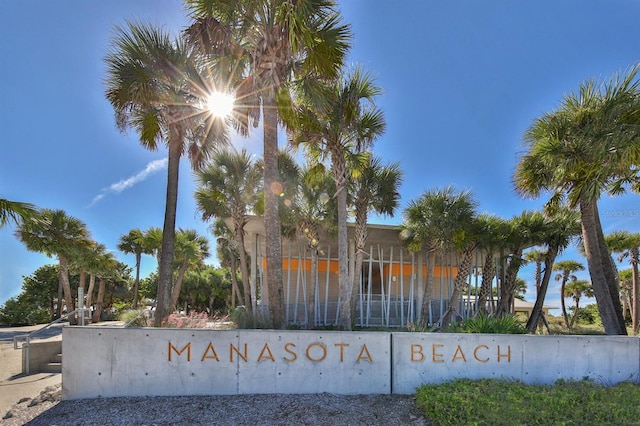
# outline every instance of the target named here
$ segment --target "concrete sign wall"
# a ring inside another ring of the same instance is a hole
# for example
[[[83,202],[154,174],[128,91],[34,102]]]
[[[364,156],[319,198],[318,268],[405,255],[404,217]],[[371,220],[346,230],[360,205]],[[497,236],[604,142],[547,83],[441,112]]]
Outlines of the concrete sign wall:
[[[180,329],[131,329],[96,327],[64,327],[63,332],[63,398],[68,399],[126,396],[195,395],[209,395],[263,393],[318,393],[327,392],[339,394],[387,394],[391,392],[391,334],[378,332],[347,333],[336,332],[272,331]]]
[[[250,330],[164,329],[155,328],[133,329],[98,327],[64,327],[62,340],[63,360],[62,382],[64,399],[128,396],[259,394],[263,393],[412,394],[420,384],[439,383],[458,378],[508,378],[530,383],[550,384],[559,379],[578,380],[586,377],[609,386],[622,381],[640,381],[640,339],[635,337],[599,336],[547,336],[423,333],[349,332],[325,332]]]
[[[576,380],[588,378],[608,386],[623,381],[638,381],[640,369],[640,339],[633,337],[599,336],[549,336],[426,333],[393,333],[392,374],[392,392],[400,394],[412,394],[419,385],[427,383],[439,383],[459,378],[503,378],[514,379],[531,384],[551,384],[559,379]]]

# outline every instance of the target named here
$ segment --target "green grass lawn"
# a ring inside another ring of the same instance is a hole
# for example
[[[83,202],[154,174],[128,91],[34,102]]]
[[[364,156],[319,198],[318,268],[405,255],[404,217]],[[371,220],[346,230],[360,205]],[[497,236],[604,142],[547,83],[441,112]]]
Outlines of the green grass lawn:
[[[424,385],[417,389],[416,402],[417,406],[434,425],[640,425],[640,383],[622,383],[610,387],[602,386],[590,381],[566,382],[560,381],[553,385],[526,385],[519,382],[494,379],[470,380],[466,378],[438,385]]]

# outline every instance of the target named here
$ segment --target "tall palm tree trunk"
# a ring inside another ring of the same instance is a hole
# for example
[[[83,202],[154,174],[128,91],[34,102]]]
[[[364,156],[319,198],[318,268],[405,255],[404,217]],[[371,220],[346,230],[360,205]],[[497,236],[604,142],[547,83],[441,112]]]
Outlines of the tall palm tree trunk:
[[[569,328],[569,322],[568,313],[566,308],[565,297],[565,292],[566,284],[568,280],[568,275],[563,275],[561,283],[560,292],[561,309],[564,321],[566,327]]]
[[[237,279],[237,270],[235,254],[231,250],[230,263],[230,267],[232,286],[231,304],[234,309],[236,305],[236,296],[238,299],[238,303],[243,306],[246,306],[244,299],[242,295],[239,290]]]
[[[140,275],[141,257],[141,253],[137,251],[136,256],[136,275],[134,287],[133,308],[137,308],[138,302],[139,283]]]
[[[244,243],[244,230],[242,226],[236,225],[235,228],[235,233],[238,244],[238,250],[240,261],[240,268],[241,276],[243,287],[243,291],[245,295],[246,301],[245,308],[250,315],[254,314],[253,313],[253,300],[251,300],[250,284],[250,280],[247,265],[247,258]],[[239,224],[241,222],[235,222]]]
[[[264,213],[267,267],[267,283],[270,312],[270,323],[273,328],[280,329],[285,328],[284,305],[284,298],[282,268],[281,228],[279,214],[278,199],[282,184],[278,180],[277,152],[278,148],[278,139],[277,135],[278,117],[274,93],[269,89],[269,93],[263,96],[264,168],[264,183],[265,209]]]
[[[423,298],[420,313],[419,324],[424,325],[428,324],[428,318],[431,301],[431,294],[433,287],[434,272],[436,259],[436,251],[429,247],[426,252],[427,258],[427,276],[423,288]],[[422,274],[422,271],[418,271],[419,274]]]
[[[516,282],[517,274],[522,263],[522,250],[517,250],[514,254],[507,268],[504,285],[501,288],[498,308],[496,314],[499,317],[510,314],[512,309],[514,295],[516,287]]]
[[[331,152],[332,162],[332,168],[334,172],[334,179],[336,183],[336,191],[338,215],[338,248],[339,270],[339,317],[338,326],[340,329],[350,331],[352,326],[351,309],[352,283],[349,278],[348,267],[348,244],[347,221],[347,177],[346,162],[339,147],[334,147]]]
[[[154,323],[156,327],[160,327],[164,318],[170,314],[171,290],[175,244],[175,230],[178,188],[180,152],[180,145],[178,142],[181,133],[172,127],[169,146],[167,187],[165,214],[163,228],[162,246],[161,250],[159,266],[157,297],[157,308]]]
[[[487,302],[491,293],[492,281],[495,274],[494,251],[489,250],[486,254],[482,272],[482,280],[478,302],[478,311],[482,313],[487,313]]]
[[[67,313],[71,312],[75,309],[75,305],[71,290],[69,279],[69,260],[64,256],[60,255],[59,258],[60,272],[59,279],[62,286],[65,301],[67,309]],[[75,323],[75,318],[69,318],[71,323]]]
[[[353,271],[352,284],[351,311],[351,318],[355,321],[356,317],[357,305],[362,274],[362,270],[364,249],[367,237],[366,214],[356,214],[354,238],[355,240],[355,266]],[[358,209],[357,213],[366,212],[366,209]]]
[[[180,294],[183,281],[189,262],[188,259],[185,259],[179,269],[175,284],[172,287],[171,298],[171,302],[170,306],[172,311],[177,309],[177,305]]]
[[[467,282],[467,278],[470,272],[472,257],[475,246],[470,246],[463,253],[463,257],[456,277],[454,281],[454,288],[449,300],[449,306],[445,314],[442,319],[441,326],[444,328],[448,327],[452,320],[456,320],[459,315],[458,309],[458,305],[463,288]]]
[[[104,298],[106,283],[106,278],[100,278],[99,283],[98,295],[97,296],[93,318],[93,322],[100,322],[101,316],[103,310]]]
[[[540,289],[536,297],[536,301],[531,314],[526,325],[526,327],[529,333],[535,333],[539,323],[542,319],[544,299],[545,299],[552,273],[552,268],[558,252],[556,248],[549,247],[545,258],[545,266],[544,273],[540,285]]]
[[[620,302],[617,287],[610,260],[610,255],[604,241],[604,237],[598,216],[597,204],[580,201],[583,240],[590,276],[603,325],[608,335],[626,335]]]
[[[638,265],[640,261],[640,251],[637,247],[630,250],[630,259],[632,267],[632,295],[631,299],[632,325],[633,333],[637,335],[639,331],[640,327],[639,317],[640,313],[640,302],[639,293],[640,289]]]
[[[313,329],[315,326],[315,312],[316,296],[318,268],[318,252],[316,248],[312,246],[311,251],[311,284],[307,298],[307,312],[308,314],[307,329]]]

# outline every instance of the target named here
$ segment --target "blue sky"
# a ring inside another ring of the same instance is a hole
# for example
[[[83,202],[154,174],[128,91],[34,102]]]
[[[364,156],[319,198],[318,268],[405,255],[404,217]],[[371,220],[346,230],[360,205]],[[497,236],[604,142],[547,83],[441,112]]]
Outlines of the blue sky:
[[[388,224],[401,224],[403,207],[428,189],[450,185],[472,191],[481,210],[509,218],[527,209],[539,209],[545,200],[523,200],[514,192],[511,177],[522,148],[522,134],[535,117],[558,106],[563,95],[590,77],[603,79],[640,61],[640,2],[624,0],[520,0],[461,0],[449,2],[437,0],[352,0],[339,3],[346,22],[351,23],[355,35],[349,65],[360,64],[370,71],[384,91],[378,102],[387,120],[387,133],[375,143],[375,152],[388,162],[399,162],[404,172],[401,208],[393,219],[375,219]],[[105,57],[114,26],[128,19],[152,23],[176,33],[188,23],[179,0],[111,0],[107,2],[84,1],[7,0],[0,4],[0,197],[63,210],[86,223],[94,239],[115,250],[119,237],[132,229],[162,225],[166,179],[166,150],[144,151],[133,132],[122,135],[116,128],[112,109],[104,97]],[[20,291],[22,276],[31,274],[38,266],[56,261],[29,251],[13,237],[13,227],[0,229],[0,304]],[[605,233],[621,228],[640,233],[640,198],[635,194],[612,199],[603,197],[600,206]],[[192,195],[194,186],[188,162],[182,160],[177,225],[207,234],[207,225],[199,221]],[[235,138],[235,143],[260,156],[262,144],[259,131],[247,139]],[[547,297],[548,303],[559,307],[557,285],[554,281]],[[143,276],[156,268],[152,257],[143,258]],[[524,268],[521,277],[532,282],[532,268]],[[133,266],[134,258],[117,253],[118,259]],[[572,248],[562,258],[582,260]],[[527,295],[531,301],[535,296],[532,288]]]

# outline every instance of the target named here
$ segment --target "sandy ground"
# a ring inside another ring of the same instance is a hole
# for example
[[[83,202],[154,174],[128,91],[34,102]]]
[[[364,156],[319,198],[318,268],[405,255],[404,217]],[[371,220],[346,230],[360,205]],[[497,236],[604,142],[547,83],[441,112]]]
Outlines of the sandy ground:
[[[13,344],[13,337],[22,334],[27,334],[42,327],[42,325],[24,327],[0,327],[0,419],[9,410],[12,405],[25,398],[32,398],[38,395],[47,387],[61,384],[61,373],[39,373],[26,376],[22,374],[22,350],[15,350]],[[42,336],[48,339],[61,339],[61,326],[56,326],[51,330],[47,330]]]

